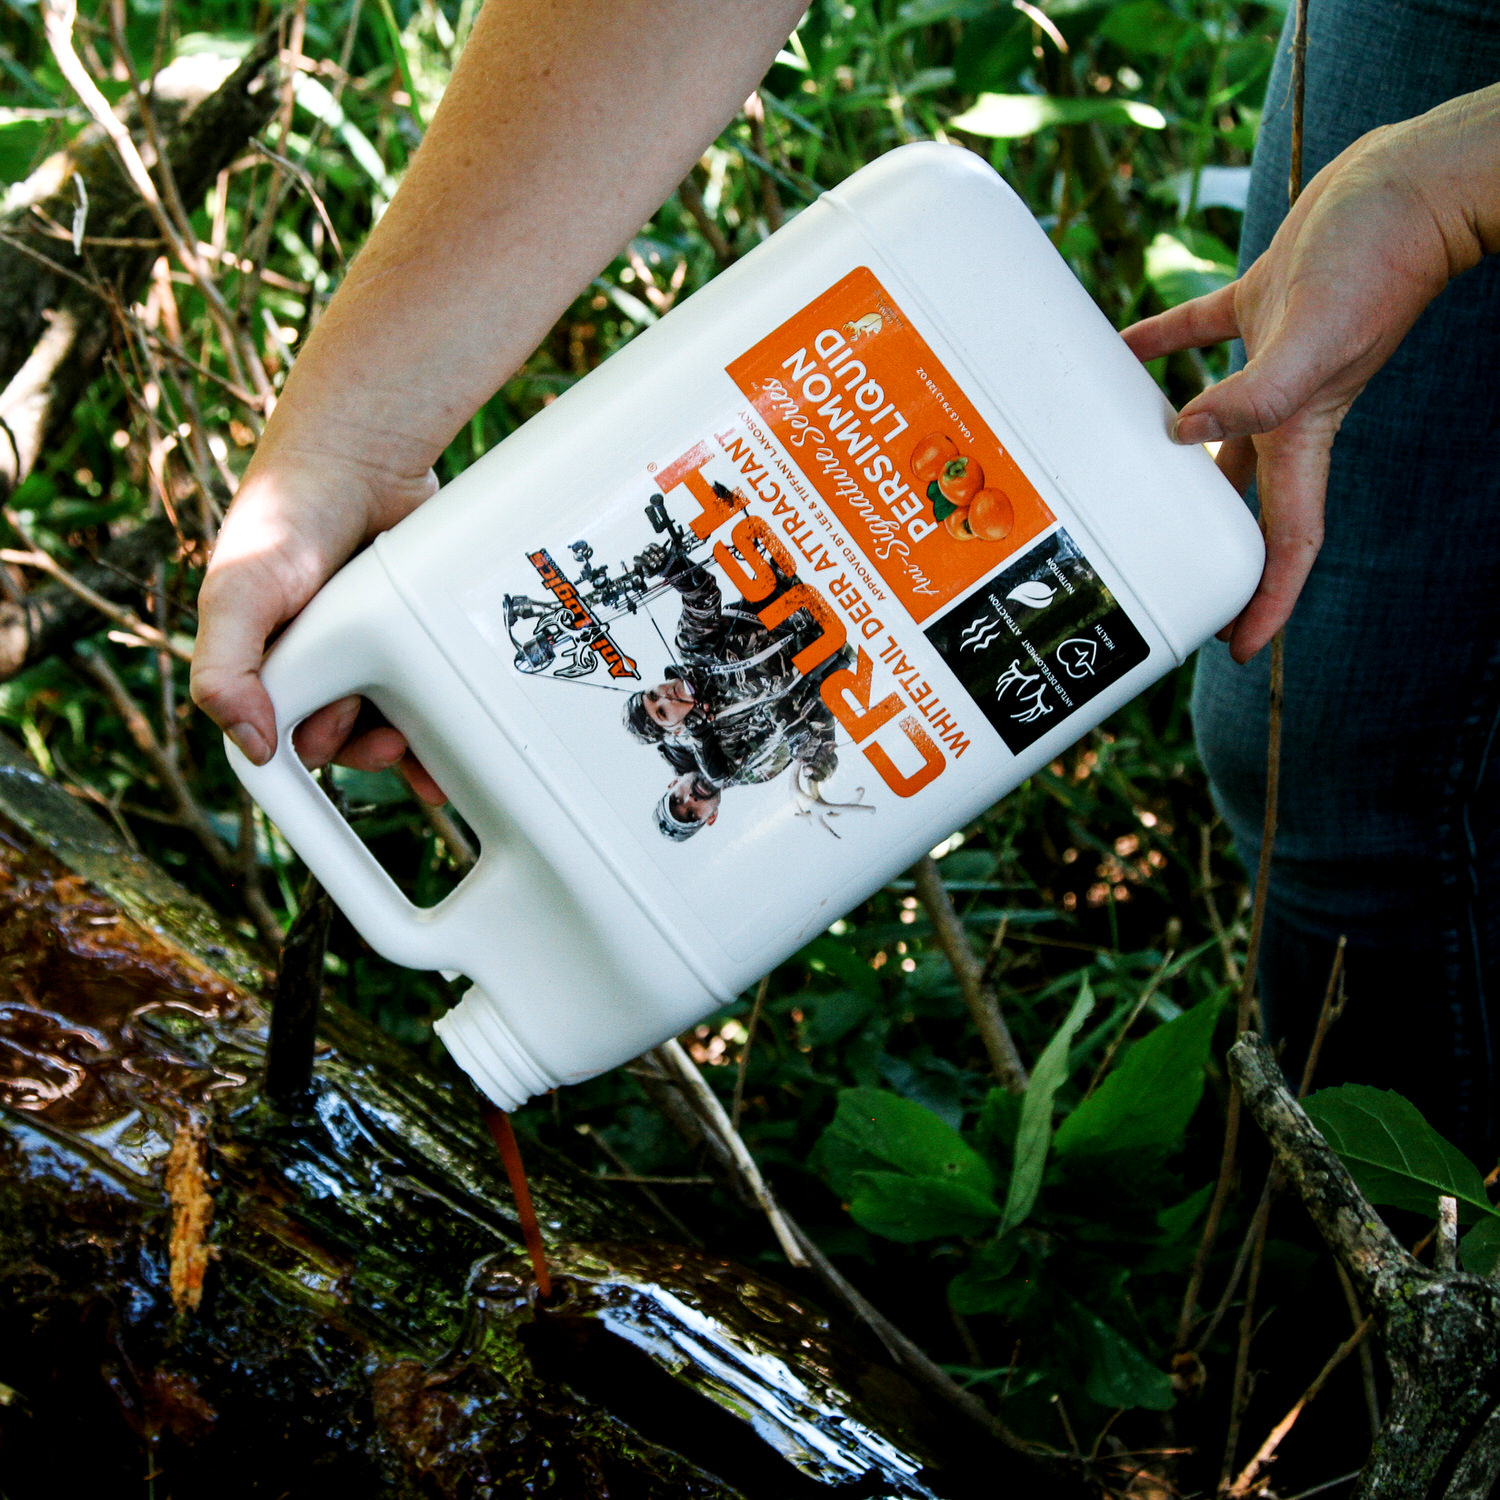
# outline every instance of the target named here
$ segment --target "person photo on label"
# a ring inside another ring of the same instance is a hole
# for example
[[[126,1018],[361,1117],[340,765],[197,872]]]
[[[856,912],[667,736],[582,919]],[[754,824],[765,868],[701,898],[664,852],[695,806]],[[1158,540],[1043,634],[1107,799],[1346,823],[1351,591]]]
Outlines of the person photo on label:
[[[820,628],[804,610],[797,610],[776,628],[768,628],[748,604],[725,604],[720,587],[706,568],[689,561],[679,552],[656,543],[636,559],[646,572],[662,575],[682,597],[682,611],[673,644],[677,659],[662,683],[629,696],[623,714],[624,726],[640,742],[655,745],[678,773],[656,807],[656,826],[665,837],[681,842],[715,821],[724,790],[769,782],[793,767],[812,787],[828,779],[837,768],[835,717],[821,699],[820,686],[831,671],[849,666],[854,656],[846,645],[807,676],[798,671],[793,660]]]

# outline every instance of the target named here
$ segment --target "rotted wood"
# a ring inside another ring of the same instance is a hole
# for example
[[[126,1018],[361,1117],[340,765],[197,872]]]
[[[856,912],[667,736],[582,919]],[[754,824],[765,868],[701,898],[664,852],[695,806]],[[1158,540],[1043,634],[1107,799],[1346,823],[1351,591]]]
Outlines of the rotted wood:
[[[1293,1097],[1269,1048],[1256,1034],[1246,1033],[1231,1050],[1228,1065],[1248,1109],[1266,1135],[1279,1165],[1297,1188],[1314,1223],[1377,1318],[1394,1384],[1391,1404],[1355,1490],[1357,1500],[1484,1500],[1500,1487],[1500,1282],[1457,1270],[1436,1271],[1419,1264],[1395,1239]]]
[[[889,1365],[846,1342],[802,1296],[716,1257],[671,1244],[637,1206],[528,1144],[532,1186],[554,1267],[554,1302],[539,1312],[510,1198],[467,1084],[437,1075],[342,1007],[325,1003],[308,1109],[290,1116],[257,1096],[267,1045],[263,971],[211,913],[119,846],[110,830],[6,747],[0,750],[0,1439],[7,1495],[54,1492],[60,1453],[78,1493],[137,1491],[149,1474],[159,1496],[323,1496],[333,1491],[394,1496],[735,1497],[1053,1496],[1054,1486],[1019,1458],[932,1408]]]

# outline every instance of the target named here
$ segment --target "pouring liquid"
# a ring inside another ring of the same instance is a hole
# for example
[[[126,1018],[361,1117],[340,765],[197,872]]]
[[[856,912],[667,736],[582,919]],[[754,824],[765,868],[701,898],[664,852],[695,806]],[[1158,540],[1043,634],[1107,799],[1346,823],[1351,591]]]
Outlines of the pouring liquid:
[[[552,1285],[545,1250],[524,1167],[509,1116],[485,1100],[482,1105],[483,1117],[504,1165],[513,1194],[527,1252],[531,1262],[540,1300],[545,1303],[552,1296]]]

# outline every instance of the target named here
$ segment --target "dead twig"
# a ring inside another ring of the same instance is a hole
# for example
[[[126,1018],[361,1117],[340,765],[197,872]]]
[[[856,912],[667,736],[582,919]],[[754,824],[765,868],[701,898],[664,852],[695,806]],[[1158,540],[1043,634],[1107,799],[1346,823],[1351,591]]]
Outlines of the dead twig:
[[[935,860],[927,854],[913,868],[914,888],[925,909],[938,942],[958,979],[960,990],[984,1046],[997,1081],[1004,1090],[1018,1094],[1025,1091],[1029,1076],[1005,1021],[995,991],[984,977],[984,965],[974,952],[962,922],[956,912]]]
[[[805,1267],[808,1263],[800,1242],[794,1234],[752,1155],[714,1093],[688,1054],[675,1039],[670,1039],[649,1054],[679,1087],[706,1135],[711,1136],[724,1149],[720,1157],[729,1161],[741,1184],[764,1215],[789,1262],[795,1267]]]
[[[1271,1431],[1256,1453],[1225,1491],[1228,1500],[1239,1500],[1248,1493],[1264,1467],[1273,1459],[1278,1448],[1307,1407],[1322,1390],[1333,1373],[1354,1350],[1365,1347],[1367,1339],[1375,1324],[1374,1316],[1366,1316],[1349,1338],[1339,1345],[1307,1388]]]
[[[678,193],[680,201],[713,251],[721,268],[727,268],[737,258],[734,249],[708,211],[700,188],[694,176],[690,174],[679,186]]]
[[[230,878],[241,877],[238,882],[245,905],[262,938],[273,947],[280,944],[283,930],[255,881],[243,879],[243,866],[219,836],[192,793],[178,765],[167,755],[147,718],[99,648],[83,644],[74,653],[83,670],[97,682],[124,723],[137,748],[151,762],[183,820],[220,872]]]
[[[762,1015],[771,976],[765,975],[759,982],[746,1030],[746,1038],[741,1048],[731,1106],[730,1117],[731,1127],[738,1131],[749,1059],[752,1047]]]

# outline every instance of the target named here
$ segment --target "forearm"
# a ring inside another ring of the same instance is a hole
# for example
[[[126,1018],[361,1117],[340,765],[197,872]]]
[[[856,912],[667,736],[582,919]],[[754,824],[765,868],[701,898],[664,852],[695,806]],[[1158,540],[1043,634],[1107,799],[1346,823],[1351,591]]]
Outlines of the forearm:
[[[352,464],[379,474],[421,474],[462,424],[522,362],[580,289],[660,205],[759,80],[803,8],[785,0],[726,6],[716,0],[553,0],[488,0],[430,128],[388,211],[371,235],[299,358],[265,434],[261,464],[282,453],[344,447]]]

